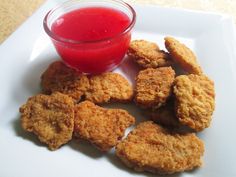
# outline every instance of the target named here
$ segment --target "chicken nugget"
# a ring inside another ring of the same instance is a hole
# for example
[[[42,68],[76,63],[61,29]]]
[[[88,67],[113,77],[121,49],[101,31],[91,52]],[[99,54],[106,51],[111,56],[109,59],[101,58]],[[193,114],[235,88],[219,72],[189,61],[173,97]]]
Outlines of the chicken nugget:
[[[29,98],[26,104],[25,104],[20,107],[21,119],[21,124],[24,130],[31,132],[38,136],[39,140],[44,143],[48,145],[50,150],[55,150],[64,144],[71,140],[74,126],[74,112],[73,110],[74,106],[73,100],[69,96],[56,92],[51,95],[47,95],[39,94],[35,96]]]
[[[130,126],[135,123],[135,118],[126,111],[121,109],[107,109],[100,107],[89,101],[85,101],[78,104],[75,108],[75,126],[74,133],[76,137],[82,138],[89,141],[94,145],[101,151],[107,151],[116,145],[117,143],[124,135],[125,130]]]
[[[164,51],[159,49],[158,45],[152,42],[147,41],[143,40],[133,40],[130,45],[127,53],[137,64],[144,68],[154,68],[166,66],[170,66],[172,63],[172,62],[168,53]]]
[[[204,152],[204,145],[202,141],[193,133],[181,134],[174,134],[156,124],[151,121],[147,121],[142,123],[141,123],[133,130],[129,133],[126,139],[117,144],[116,149],[116,154],[128,167],[132,168],[137,171],[146,171],[163,175],[164,174],[170,174],[183,171],[190,170],[196,167],[200,167],[202,163],[201,158]]]
[[[180,124],[177,117],[176,117],[175,113],[174,98],[170,98],[167,102],[166,104],[155,110],[150,111],[149,114],[151,117],[151,119],[155,122],[168,128],[180,128]]]
[[[166,102],[167,98],[170,96],[171,92],[172,85],[174,81],[175,75],[175,71],[170,67],[161,67],[156,69],[150,68],[143,70],[141,70],[138,74],[136,78],[136,86],[135,91],[136,93],[135,98],[135,102],[140,106],[144,108],[148,108],[152,107],[157,108],[159,107]]]
[[[89,89],[86,91],[85,95],[85,99],[95,103],[105,103],[118,101],[119,102],[127,102],[132,100],[133,96],[133,89],[130,83],[121,75],[117,73],[108,72],[100,75],[91,76],[89,79],[90,83]]]
[[[212,117],[213,112],[215,107],[215,98],[214,83],[207,76],[203,75],[197,75],[192,74],[188,75],[182,75],[175,78],[174,87],[173,91],[176,98],[176,115],[181,123],[197,131],[201,131],[205,128],[209,127]]]
[[[172,59],[178,64],[182,67],[182,69],[191,74],[201,74],[202,72],[202,70],[200,66],[197,61],[197,59],[195,55],[191,49],[190,49],[185,45],[181,43],[177,40],[172,37],[165,37],[165,45],[170,54]]]
[[[80,74],[75,70],[66,66],[63,62],[59,61],[54,61],[56,62],[51,63],[45,72],[42,74],[41,79],[41,83],[43,91],[46,94],[50,94],[56,91],[66,94],[70,96],[77,101],[79,101],[84,93],[88,88],[89,86],[89,81],[87,77],[87,76]]]

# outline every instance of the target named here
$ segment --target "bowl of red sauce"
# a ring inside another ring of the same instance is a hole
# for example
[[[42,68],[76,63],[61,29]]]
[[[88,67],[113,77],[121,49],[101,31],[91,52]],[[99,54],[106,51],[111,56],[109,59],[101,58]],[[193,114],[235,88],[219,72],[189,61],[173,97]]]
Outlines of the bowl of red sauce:
[[[57,52],[61,57],[65,64],[85,74],[98,74],[103,72],[110,71],[117,67],[122,61],[128,48],[131,38],[131,33],[136,20],[136,14],[133,8],[128,4],[120,0],[70,0],[56,7],[48,12],[44,19],[43,25],[46,32],[51,39]]]

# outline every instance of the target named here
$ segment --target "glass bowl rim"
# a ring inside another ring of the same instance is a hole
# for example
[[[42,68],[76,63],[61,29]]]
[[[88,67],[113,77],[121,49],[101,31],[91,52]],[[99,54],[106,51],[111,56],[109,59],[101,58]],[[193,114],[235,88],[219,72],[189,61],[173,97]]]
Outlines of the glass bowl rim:
[[[132,29],[136,21],[136,13],[132,6],[122,0],[109,0],[112,2],[118,3],[123,5],[127,7],[131,12],[132,14],[132,18],[129,25],[121,32],[113,36],[104,38],[97,40],[74,40],[62,37],[52,32],[48,26],[48,18],[53,12],[62,7],[68,3],[75,1],[75,2],[78,1],[79,4],[82,1],[75,0],[70,0],[68,1],[67,1],[58,5],[49,11],[44,18],[43,22],[43,26],[45,31],[48,35],[50,37],[54,40],[58,42],[74,44],[82,44],[87,43],[85,44],[93,43],[104,42],[109,40],[113,40],[116,38],[118,38],[127,33]],[[98,0],[97,2],[99,2]]]

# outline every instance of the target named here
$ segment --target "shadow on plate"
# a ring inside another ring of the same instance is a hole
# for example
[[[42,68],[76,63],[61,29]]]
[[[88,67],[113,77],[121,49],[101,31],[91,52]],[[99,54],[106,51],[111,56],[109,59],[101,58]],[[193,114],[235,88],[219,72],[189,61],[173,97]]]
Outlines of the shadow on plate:
[[[13,94],[14,98],[17,102],[22,103],[25,101],[27,96],[32,96],[36,94],[41,92],[40,83],[40,78],[43,72],[47,69],[48,65],[54,61],[59,60],[59,58],[50,58],[52,59],[42,60],[37,60],[29,64],[28,65],[26,72],[25,70],[20,80],[16,83],[17,87],[16,86]],[[21,94],[18,92],[21,91]]]
[[[78,151],[83,154],[89,157],[94,158],[94,159],[99,158],[104,156],[104,152],[102,152],[97,149],[90,143],[84,140],[80,139],[76,139],[74,138],[68,145],[74,150]]]
[[[27,91],[33,94],[37,93],[35,92],[40,92],[40,78],[42,74],[47,68],[51,63],[60,59],[51,58],[53,59],[44,60],[40,60],[31,64],[23,77],[23,79],[22,83]]]
[[[31,133],[27,132],[24,130],[23,129],[21,126],[20,120],[20,116],[17,116],[17,118],[15,118],[12,122],[13,127],[16,135],[19,137],[24,138],[22,139],[27,140],[34,143],[36,145],[42,147],[47,147],[42,143],[41,143],[35,135]]]
[[[119,68],[125,75],[128,79],[128,81],[129,79],[134,86],[135,83],[135,78],[138,73],[139,72],[141,68],[135,63],[134,62],[130,57],[126,56],[125,57],[125,58],[121,65],[120,64]]]

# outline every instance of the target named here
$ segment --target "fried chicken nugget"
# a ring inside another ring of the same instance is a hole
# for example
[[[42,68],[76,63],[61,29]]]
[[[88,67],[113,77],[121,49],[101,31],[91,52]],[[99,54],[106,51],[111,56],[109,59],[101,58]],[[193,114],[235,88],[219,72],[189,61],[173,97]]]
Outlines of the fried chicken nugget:
[[[89,79],[90,83],[89,89],[85,92],[85,99],[95,103],[107,103],[112,101],[125,102],[131,101],[133,97],[133,89],[130,83],[121,75],[117,73],[108,72],[100,75],[91,76]]]
[[[24,130],[31,132],[38,136],[39,140],[44,143],[48,145],[50,150],[55,150],[64,144],[71,140],[74,126],[74,112],[73,110],[74,106],[73,100],[69,96],[56,92],[51,95],[47,95],[39,94],[35,96],[29,98],[26,104],[25,104],[20,107],[21,119],[21,124]]]
[[[192,74],[188,75],[183,75],[176,77],[174,84],[174,89],[173,91],[176,98],[176,114],[181,124],[188,126],[193,129],[197,131],[201,131],[205,128],[209,127],[212,117],[213,112],[215,107],[215,98],[214,83],[207,76],[203,75],[197,75]]]
[[[180,128],[180,124],[178,120],[178,119],[175,114],[174,99],[172,98],[168,100],[166,104],[155,110],[150,111],[150,115],[152,120],[155,122],[168,128]]]
[[[182,67],[182,69],[191,74],[201,74],[202,72],[202,70],[200,66],[197,61],[197,59],[195,55],[191,49],[190,49],[185,45],[181,43],[177,40],[172,37],[165,37],[165,45],[170,54],[172,59]]]
[[[144,108],[148,108],[153,107],[157,108],[161,106],[162,104],[166,102],[167,98],[170,96],[171,92],[171,88],[174,81],[175,75],[175,71],[170,67],[161,67],[156,69],[150,68],[143,70],[141,70],[138,74],[136,78],[136,86],[135,91],[136,93],[135,98],[135,102],[140,106]]]
[[[116,147],[116,154],[128,167],[133,168],[137,171],[147,171],[163,175],[164,174],[170,174],[183,171],[190,170],[196,167],[200,167],[202,163],[201,158],[204,152],[204,145],[202,141],[193,133],[183,134],[173,134],[165,129],[156,124],[151,121],[145,121],[147,122],[140,123],[134,130],[130,132],[126,139],[120,142]]]
[[[89,141],[94,145],[101,151],[107,151],[116,145],[118,141],[123,137],[126,129],[127,128],[135,123],[135,118],[126,111],[121,109],[107,109],[100,107],[89,101],[85,101],[78,104],[75,108],[75,124],[74,133],[76,137],[82,138]]]
[[[142,67],[145,68],[154,68],[166,66],[170,66],[172,63],[170,59],[170,57],[168,53],[164,51],[159,49],[158,45],[152,42],[151,42],[144,40],[133,40],[130,45],[127,53],[134,61]]]
[[[51,63],[47,69],[42,75],[41,78],[41,82],[42,88],[44,93],[49,94],[50,94],[56,91],[66,94],[70,96],[77,101],[79,101],[86,90],[88,89],[89,85],[89,81],[87,77],[87,76],[80,74],[76,71],[73,69],[66,66],[63,62],[59,61],[54,61],[56,62]]]

